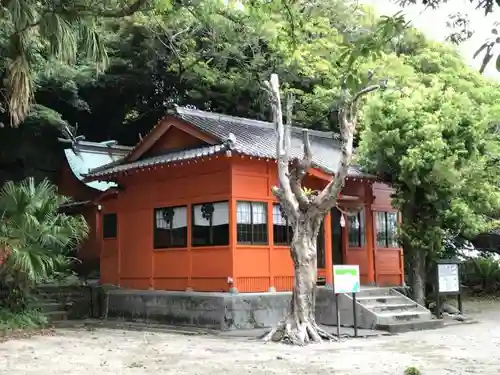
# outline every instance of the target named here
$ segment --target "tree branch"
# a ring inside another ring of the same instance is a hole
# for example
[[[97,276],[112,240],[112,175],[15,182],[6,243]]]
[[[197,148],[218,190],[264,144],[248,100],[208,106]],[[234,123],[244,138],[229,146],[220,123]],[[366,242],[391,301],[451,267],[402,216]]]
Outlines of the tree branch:
[[[312,162],[312,157],[307,129],[303,131],[304,140],[304,155],[302,160],[298,161],[294,168],[291,172],[289,178],[292,191],[299,204],[299,208],[304,211],[308,209],[309,204],[309,200],[302,187],[302,181]],[[285,131],[290,133],[290,137],[285,138],[291,142],[291,131],[293,119],[293,110],[295,98],[293,94],[289,93],[287,100],[287,107]],[[291,144],[286,147],[290,148]]]
[[[279,79],[277,74],[272,74],[270,82],[266,81],[265,83],[271,104],[273,116],[273,121],[276,127],[277,137],[277,141],[276,145],[278,173],[279,187],[273,185],[272,192],[278,198],[288,216],[295,215],[292,219],[296,217],[298,208],[298,202],[292,191],[289,178],[289,165],[291,138],[290,126],[285,127],[283,121],[279,83]]]
[[[307,210],[309,207],[309,199],[305,192],[302,188],[302,182],[312,164],[312,156],[313,158],[311,147],[308,130],[304,128],[302,133],[303,137],[304,154],[301,160],[298,160],[296,165],[291,174],[290,179],[291,187],[294,194],[298,201],[301,210]]]
[[[362,97],[369,93],[382,88],[386,88],[387,82],[382,80],[380,83],[366,87],[355,94],[351,100],[346,102],[339,110],[340,131],[342,140],[341,155],[336,174],[324,189],[318,195],[313,202],[313,207],[323,213],[327,213],[331,208],[335,206],[339,195],[344,185],[345,179],[347,176],[349,167],[352,157],[354,136],[357,123],[357,104]]]

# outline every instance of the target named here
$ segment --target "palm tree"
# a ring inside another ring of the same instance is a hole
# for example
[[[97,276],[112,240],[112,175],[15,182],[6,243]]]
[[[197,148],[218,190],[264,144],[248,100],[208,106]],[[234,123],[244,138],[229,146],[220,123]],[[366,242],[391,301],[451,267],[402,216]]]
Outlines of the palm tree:
[[[33,178],[29,178],[19,183],[7,182],[0,191],[0,248],[4,252],[3,260],[0,266],[0,285],[8,279],[14,282],[32,285],[48,278],[63,267],[68,267],[71,261],[69,256],[71,249],[84,239],[88,233],[88,226],[82,216],[70,216],[60,213],[59,209],[62,204],[68,203],[69,198],[58,195],[56,187],[47,180],[36,184]]]
[[[70,2],[63,2],[56,0],[39,1],[35,0],[0,0],[0,35],[9,40],[6,59],[6,91],[1,93],[6,102],[9,112],[12,126],[18,126],[28,114],[32,103],[34,91],[34,65],[55,60],[65,63],[74,64],[78,57],[88,58],[96,63],[98,71],[103,70],[107,63],[107,54],[96,27],[100,18],[113,18],[129,16],[139,10],[150,0],[104,0],[97,2],[86,1]],[[121,7],[117,4],[127,4]]]

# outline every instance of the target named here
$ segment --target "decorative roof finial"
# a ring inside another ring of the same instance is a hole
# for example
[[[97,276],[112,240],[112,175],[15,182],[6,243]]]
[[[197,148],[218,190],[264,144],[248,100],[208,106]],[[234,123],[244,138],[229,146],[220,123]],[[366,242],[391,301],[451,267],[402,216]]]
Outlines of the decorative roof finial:
[[[233,133],[229,133],[228,138],[226,139],[224,143],[224,147],[226,148],[226,156],[230,157],[231,155],[231,150],[233,150],[235,148],[236,144],[236,137]]]

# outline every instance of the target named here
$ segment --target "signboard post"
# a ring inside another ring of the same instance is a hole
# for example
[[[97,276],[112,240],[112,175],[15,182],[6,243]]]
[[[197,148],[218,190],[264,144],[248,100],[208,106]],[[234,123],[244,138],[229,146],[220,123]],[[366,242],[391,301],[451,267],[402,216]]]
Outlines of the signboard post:
[[[462,315],[461,285],[460,282],[460,261],[456,260],[440,260],[436,262],[436,283],[435,287],[436,303],[436,315],[439,319],[441,316],[441,296],[446,295],[453,295],[457,297],[458,309]]]
[[[360,278],[359,265],[333,265],[334,290],[336,306],[337,330],[337,334],[340,338],[340,327],[339,294],[344,294],[348,293],[352,294],[353,304],[353,314],[354,336],[358,336],[357,318],[356,307],[356,295],[360,290]]]

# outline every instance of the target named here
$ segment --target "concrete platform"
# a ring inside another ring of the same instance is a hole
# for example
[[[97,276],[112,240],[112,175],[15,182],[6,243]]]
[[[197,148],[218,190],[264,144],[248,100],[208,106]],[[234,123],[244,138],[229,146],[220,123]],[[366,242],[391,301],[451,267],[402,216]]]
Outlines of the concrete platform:
[[[277,324],[288,312],[292,292],[240,293],[206,292],[180,292],[149,290],[112,289],[105,293],[101,306],[106,306],[102,317],[132,322],[159,323],[174,326],[189,326],[223,331],[270,328]],[[395,332],[438,328],[441,323],[432,320],[431,312],[391,288],[363,287],[357,295],[356,310],[357,324],[359,328]],[[332,287],[319,287],[317,291],[316,310],[316,322],[326,326],[337,326],[336,303],[339,303],[340,322],[343,327],[353,327],[353,300],[351,295],[341,294],[336,300]]]
[[[70,320],[57,322],[54,326],[60,329],[84,329],[88,330],[103,329],[114,329],[149,332],[178,334],[191,336],[210,335],[230,339],[255,340],[260,338],[268,332],[268,328],[237,330],[223,331],[204,328],[192,327],[183,327],[160,324],[135,322],[125,322],[118,320],[107,320],[88,319],[84,320]],[[354,337],[354,329],[349,327],[341,327],[340,332],[341,338],[363,338],[392,335],[386,331],[376,330],[358,329],[358,336]],[[322,326],[322,328],[334,335],[338,334],[335,326]]]

